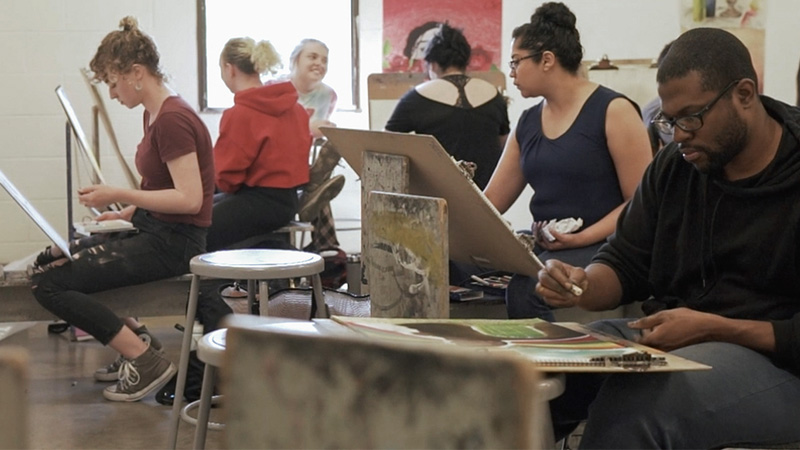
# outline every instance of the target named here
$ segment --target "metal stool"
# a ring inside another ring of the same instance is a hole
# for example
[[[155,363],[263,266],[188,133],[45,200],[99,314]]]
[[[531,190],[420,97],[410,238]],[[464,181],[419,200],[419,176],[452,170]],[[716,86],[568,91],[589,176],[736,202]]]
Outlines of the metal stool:
[[[541,423],[541,429],[537,430],[541,440],[542,448],[555,448],[554,432],[552,424],[549,405],[549,401],[554,399],[562,395],[565,389],[565,377],[564,373],[547,373],[538,381],[538,388],[541,393],[542,401],[539,405],[539,412],[545,418]]]
[[[208,422],[212,403],[218,403],[222,396],[213,396],[214,384],[217,368],[221,366],[226,346],[226,340],[227,328],[222,328],[204,335],[198,343],[197,352],[198,357],[205,365],[200,399],[188,404],[182,409],[181,418],[188,423],[193,423],[196,427],[194,441],[194,448],[205,448],[206,434],[208,428],[217,429],[224,429],[224,424]],[[192,418],[188,412],[195,407],[199,407],[196,419]]]
[[[242,249],[240,250],[224,250],[195,256],[190,262],[190,268],[192,279],[184,329],[171,421],[169,444],[174,449],[177,444],[177,438],[180,421],[180,416],[187,373],[192,331],[197,309],[200,277],[235,279],[244,279],[248,281],[248,305],[251,311],[255,296],[255,285],[257,280],[261,291],[261,315],[267,315],[268,284],[266,280],[302,277],[307,276],[311,277],[315,303],[317,307],[317,317],[324,317],[326,309],[319,275],[324,269],[324,260],[317,254],[297,251],[264,249]],[[198,431],[202,428],[203,442],[207,423],[200,422]],[[204,379],[203,390],[210,380]]]

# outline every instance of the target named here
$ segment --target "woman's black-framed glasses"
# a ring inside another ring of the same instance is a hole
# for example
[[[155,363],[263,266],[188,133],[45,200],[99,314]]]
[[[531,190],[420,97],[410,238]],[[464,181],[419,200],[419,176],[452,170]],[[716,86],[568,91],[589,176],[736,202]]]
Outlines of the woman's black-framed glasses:
[[[539,51],[541,52],[536,52],[520,58],[510,60],[508,64],[509,64],[510,70],[515,71],[520,63],[522,61],[526,59],[532,58],[541,54],[543,52]]]
[[[699,130],[704,125],[702,117],[706,113],[733,87],[739,83],[742,79],[737,79],[730,83],[705,106],[698,112],[685,116],[669,119],[665,118],[663,112],[660,112],[651,122],[657,129],[661,133],[669,135],[674,133],[674,128],[677,127],[686,132],[691,132]]]

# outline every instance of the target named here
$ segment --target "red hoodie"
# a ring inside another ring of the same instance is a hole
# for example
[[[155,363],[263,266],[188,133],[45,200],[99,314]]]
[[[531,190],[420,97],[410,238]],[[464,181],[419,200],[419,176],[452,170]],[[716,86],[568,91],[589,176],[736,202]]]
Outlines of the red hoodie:
[[[279,82],[241,91],[235,94],[234,105],[223,113],[220,124],[220,132],[214,148],[214,160],[216,171],[216,183],[219,189],[228,193],[236,192],[244,185],[254,187],[293,188],[307,183],[309,179],[309,154],[311,143],[308,114],[298,102],[298,94],[291,82]]]

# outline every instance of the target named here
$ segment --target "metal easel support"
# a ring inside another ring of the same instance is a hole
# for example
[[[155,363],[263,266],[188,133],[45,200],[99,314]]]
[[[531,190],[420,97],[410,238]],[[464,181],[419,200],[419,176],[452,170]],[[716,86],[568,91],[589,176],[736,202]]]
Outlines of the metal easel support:
[[[66,182],[67,216],[67,225],[68,229],[67,236],[70,243],[75,239],[75,232],[73,216],[72,183],[72,159],[71,155],[72,129],[69,121],[66,121],[65,130],[65,140],[66,146],[65,150],[66,158]]]

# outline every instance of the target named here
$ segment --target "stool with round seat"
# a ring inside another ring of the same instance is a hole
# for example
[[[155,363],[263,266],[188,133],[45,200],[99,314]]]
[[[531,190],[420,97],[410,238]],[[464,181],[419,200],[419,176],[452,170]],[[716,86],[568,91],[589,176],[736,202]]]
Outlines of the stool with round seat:
[[[266,249],[239,249],[237,250],[224,250],[198,255],[191,259],[190,266],[192,277],[189,299],[187,307],[171,420],[170,443],[172,448],[176,448],[181,409],[186,380],[193,327],[196,313],[199,291],[200,277],[248,280],[248,308],[250,312],[255,299],[255,286],[257,281],[261,294],[260,315],[267,315],[268,280],[304,277],[311,277],[313,296],[317,317],[326,317],[326,311],[320,275],[324,268],[324,259],[317,254],[298,251]],[[208,377],[203,378],[203,391],[207,382],[214,382]],[[206,424],[202,423],[198,428],[205,435]]]
[[[213,395],[215,377],[217,368],[221,366],[226,346],[226,341],[227,328],[222,328],[204,335],[197,346],[198,357],[205,365],[200,399],[186,405],[181,412],[181,418],[186,422],[195,424],[194,448],[204,448],[207,428],[218,429],[223,429],[225,424],[209,423],[210,407],[221,397]],[[192,418],[188,412],[195,407],[198,407],[197,419]]]
[[[200,399],[186,405],[181,412],[181,417],[184,421],[196,425],[194,440],[194,448],[202,450],[205,446],[207,429],[224,429],[225,424],[209,422],[211,405],[218,402],[222,396],[213,395],[214,385],[213,381],[217,371],[222,365],[226,348],[227,328],[221,328],[204,335],[198,343],[197,350],[198,357],[205,365]],[[313,322],[274,317],[259,326],[265,329],[283,330],[295,333],[301,333],[307,335],[319,335],[320,331],[317,325]],[[190,412],[194,408],[198,408],[197,419],[191,417]]]

